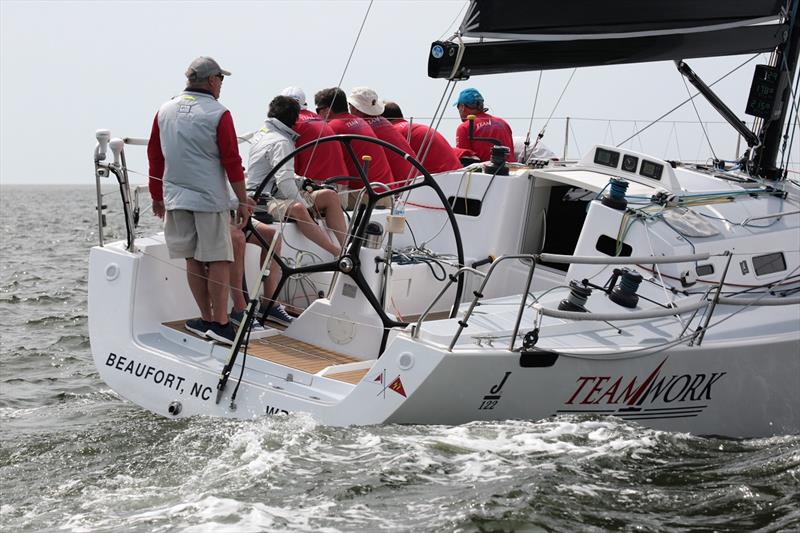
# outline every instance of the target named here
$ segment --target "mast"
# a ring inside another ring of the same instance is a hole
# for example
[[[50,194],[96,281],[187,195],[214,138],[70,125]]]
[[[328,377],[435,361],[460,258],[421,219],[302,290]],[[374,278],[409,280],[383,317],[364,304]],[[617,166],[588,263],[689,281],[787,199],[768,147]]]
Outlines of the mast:
[[[791,87],[796,71],[800,40],[800,19],[798,15],[798,6],[800,0],[793,0],[788,7],[788,38],[777,46],[774,56],[773,66],[777,67],[781,73],[781,79],[775,105],[775,110],[770,118],[764,120],[759,136],[762,141],[760,145],[754,149],[752,164],[752,173],[762,178],[776,180],[785,178],[786,171],[776,166],[777,158],[783,135],[784,123],[789,106],[789,101],[791,94]]]

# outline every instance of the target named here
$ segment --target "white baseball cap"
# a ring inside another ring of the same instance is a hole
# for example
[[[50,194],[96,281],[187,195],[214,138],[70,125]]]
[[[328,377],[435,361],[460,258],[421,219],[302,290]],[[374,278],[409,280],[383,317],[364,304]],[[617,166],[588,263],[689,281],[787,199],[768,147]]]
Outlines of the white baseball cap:
[[[379,99],[377,93],[373,90],[367,87],[354,87],[351,91],[347,99],[348,103],[366,115],[374,116],[378,116],[382,114],[385,107],[383,101]]]
[[[283,89],[280,93],[280,95],[290,97],[298,101],[302,109],[307,109],[307,105],[306,96],[303,90],[300,87],[290,86]]]

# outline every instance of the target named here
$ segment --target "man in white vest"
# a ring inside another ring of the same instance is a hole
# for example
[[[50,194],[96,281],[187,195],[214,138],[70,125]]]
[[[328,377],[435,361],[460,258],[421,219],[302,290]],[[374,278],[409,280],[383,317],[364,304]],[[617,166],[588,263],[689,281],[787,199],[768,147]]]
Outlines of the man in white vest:
[[[164,232],[170,258],[185,258],[189,287],[201,313],[201,318],[187,321],[185,326],[189,331],[232,345],[235,332],[229,320],[227,309],[230,265],[234,258],[230,233],[230,209],[237,209],[237,227],[242,228],[252,213],[254,202],[247,197],[241,158],[238,151],[238,143],[231,114],[218,100],[224,77],[231,75],[210,57],[197,57],[185,72],[187,83],[184,91],[161,106],[154,120],[148,146],[150,185],[154,213],[165,220]],[[238,206],[231,207],[228,182],[238,201]]]

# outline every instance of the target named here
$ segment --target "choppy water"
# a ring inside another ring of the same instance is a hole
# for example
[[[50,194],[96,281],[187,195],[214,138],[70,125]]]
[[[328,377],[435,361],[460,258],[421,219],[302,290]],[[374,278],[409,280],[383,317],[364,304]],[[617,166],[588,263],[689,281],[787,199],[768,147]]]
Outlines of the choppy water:
[[[737,442],[655,431],[614,419],[564,418],[534,422],[473,423],[461,426],[400,426],[328,428],[300,414],[245,422],[202,419],[171,421],[154,416],[119,398],[98,377],[91,359],[87,328],[86,303],[88,249],[97,241],[94,187],[0,187],[0,531],[169,531],[592,531],[615,530],[658,531],[797,531],[800,527],[800,435]],[[108,197],[110,232],[122,238],[118,202],[113,194]],[[142,219],[155,228],[149,213]]]

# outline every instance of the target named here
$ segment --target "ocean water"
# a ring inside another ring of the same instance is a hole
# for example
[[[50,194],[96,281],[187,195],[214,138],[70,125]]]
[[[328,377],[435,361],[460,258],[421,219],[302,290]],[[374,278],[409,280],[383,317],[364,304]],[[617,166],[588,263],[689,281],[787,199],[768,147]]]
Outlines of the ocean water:
[[[303,414],[246,421],[222,421],[213,419],[165,420],[122,400],[100,380],[91,359],[87,325],[87,269],[89,248],[97,243],[94,186],[2,186],[0,196],[0,530],[5,531],[775,531],[800,531],[800,435],[753,440],[725,440],[662,432],[610,418],[566,418],[443,426],[324,427]],[[124,235],[116,192],[108,188],[108,236],[117,240]],[[159,226],[150,213],[141,214],[145,233]]]

